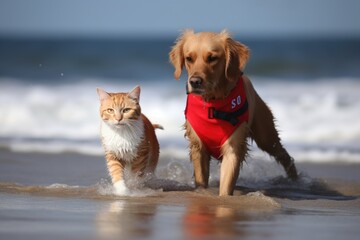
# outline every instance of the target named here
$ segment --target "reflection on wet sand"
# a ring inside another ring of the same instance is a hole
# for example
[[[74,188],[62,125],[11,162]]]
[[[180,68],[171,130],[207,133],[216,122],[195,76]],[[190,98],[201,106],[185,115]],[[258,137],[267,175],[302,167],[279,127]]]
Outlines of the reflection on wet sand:
[[[226,237],[241,237],[247,235],[247,230],[246,226],[241,224],[242,222],[251,221],[254,217],[250,213],[242,212],[233,208],[222,206],[209,205],[205,202],[201,202],[197,200],[192,200],[188,205],[183,217],[183,226],[185,237],[185,239],[190,239],[206,237],[210,237],[210,236],[219,238]]]
[[[99,239],[114,239],[112,238],[120,239],[145,238],[151,236],[154,229],[152,225],[153,219],[156,212],[157,206],[152,204],[132,204],[130,199],[125,200],[120,200],[109,203],[98,215],[96,219],[96,225],[99,237]]]
[[[155,239],[159,236],[174,237],[174,230],[178,234],[179,228],[183,239],[193,239],[205,237],[228,238],[250,235],[247,223],[257,221],[268,222],[272,215],[274,208],[269,207],[266,201],[261,201],[263,205],[248,203],[258,201],[259,196],[255,197],[254,196],[222,198],[215,196],[205,196],[192,192],[183,192],[182,196],[175,192],[171,193],[167,192],[154,197],[135,198],[129,197],[111,202],[97,215],[96,222],[97,231],[100,239],[126,239],[149,238]],[[166,194],[167,198],[165,203],[163,196]],[[259,206],[260,208],[255,210],[253,206]],[[261,210],[265,205],[267,210]]]

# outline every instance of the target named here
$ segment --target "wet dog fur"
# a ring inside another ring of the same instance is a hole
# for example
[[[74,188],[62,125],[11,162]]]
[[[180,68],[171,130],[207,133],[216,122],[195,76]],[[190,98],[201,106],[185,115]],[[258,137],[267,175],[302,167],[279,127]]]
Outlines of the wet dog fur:
[[[233,39],[227,31],[222,31],[221,33],[205,32],[196,33],[192,30],[185,30],[178,38],[169,55],[170,61],[175,69],[174,75],[175,79],[179,79],[184,66],[188,75],[187,83],[189,92],[194,94],[201,95],[205,101],[212,99],[220,99],[226,97],[235,86],[243,71],[250,55],[249,50],[245,45]],[[276,161],[282,165],[289,178],[295,181],[298,177],[296,168],[292,158],[282,145],[277,131],[275,127],[273,115],[269,108],[256,92],[248,77],[243,75],[244,86],[246,91],[249,108],[249,121],[241,124],[221,147],[222,158],[221,162],[219,196],[232,195],[235,187],[236,181],[239,175],[240,168],[247,154],[248,147],[247,140],[249,138],[253,139],[259,148],[274,157]],[[211,156],[190,124],[186,121],[184,125],[185,129],[185,134],[189,141],[190,158],[193,163],[194,169],[195,185],[198,187],[208,187],[210,160]]]

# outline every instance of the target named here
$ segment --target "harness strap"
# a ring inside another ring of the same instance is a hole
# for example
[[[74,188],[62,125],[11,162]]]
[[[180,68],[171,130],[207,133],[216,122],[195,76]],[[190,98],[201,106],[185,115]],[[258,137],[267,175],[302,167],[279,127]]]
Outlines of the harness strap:
[[[234,126],[238,124],[239,122],[238,117],[245,113],[248,109],[248,103],[246,99],[242,107],[237,110],[233,112],[226,112],[218,110],[217,111],[214,107],[210,107],[208,110],[208,118],[211,119],[219,119],[224,120],[229,122]]]

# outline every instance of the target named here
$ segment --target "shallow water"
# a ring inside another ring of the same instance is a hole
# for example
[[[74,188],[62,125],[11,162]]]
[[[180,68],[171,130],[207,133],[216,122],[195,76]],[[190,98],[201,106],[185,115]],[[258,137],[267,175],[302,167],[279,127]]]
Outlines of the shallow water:
[[[112,193],[112,187],[108,179],[103,158],[70,153],[58,154],[34,153],[27,152],[17,153],[2,149],[0,155],[0,239],[154,239],[265,239],[345,239],[356,239],[360,232],[358,225],[360,218],[360,202],[359,165],[309,164],[301,164],[297,166],[302,173],[301,181],[294,183],[283,177],[282,169],[277,164],[257,159],[243,167],[234,197],[218,197],[218,164],[212,164],[210,188],[205,190],[194,190],[191,175],[191,164],[183,159],[167,160],[168,164],[163,163],[156,173],[158,177],[132,190],[130,196],[117,196]]]
[[[244,213],[223,207],[205,206],[201,204],[190,203],[186,205],[160,204],[137,201],[133,202],[129,199],[105,201],[71,198],[62,198],[31,196],[20,194],[0,194],[2,200],[0,236],[4,239],[21,239],[25,237],[29,239],[46,239],[50,238],[73,239],[170,239],[184,239],[197,236],[240,236],[242,232],[241,222],[254,221],[267,221],[268,213]]]
[[[25,194],[18,194],[0,193],[1,204],[0,219],[0,235],[1,239],[69,239],[194,239],[198,238],[215,239],[302,239],[306,237],[313,239],[356,239],[360,231],[357,226],[360,219],[360,212],[349,209],[345,210],[336,208],[310,207],[295,208],[291,207],[268,206],[264,207],[269,200],[257,201],[265,197],[260,194],[254,194],[258,196],[247,196],[228,202],[222,200],[208,203],[208,198],[203,196],[198,198],[184,197],[181,193],[174,196],[161,196],[167,201],[143,198],[121,198],[109,200],[88,199],[73,197],[58,197],[36,196]],[[259,209],[254,202],[250,204],[251,198],[256,198]]]

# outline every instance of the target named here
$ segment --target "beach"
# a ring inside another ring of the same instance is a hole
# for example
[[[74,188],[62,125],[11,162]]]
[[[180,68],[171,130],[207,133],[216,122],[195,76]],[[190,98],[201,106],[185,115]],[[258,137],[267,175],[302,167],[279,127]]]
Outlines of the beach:
[[[186,187],[187,183],[174,184],[174,180],[158,179],[152,190],[148,187],[136,189],[131,196],[116,196],[112,194],[104,160],[101,156],[90,156],[74,153],[53,154],[24,152],[18,154],[2,148],[0,152],[0,173],[0,239],[167,239],[301,239],[305,238],[316,239],[357,239],[360,233],[358,226],[360,218],[360,164],[329,164],[299,163],[298,168],[302,175],[298,183],[293,183],[281,176],[255,182],[249,178],[238,182],[234,197],[217,197],[218,189],[215,182],[209,189],[194,190],[190,184]]]
[[[147,38],[72,39],[0,38],[0,239],[152,239],[156,240],[181,239],[329,239],[359,239],[360,205],[360,83],[358,39],[244,39],[235,37],[251,48],[252,55],[245,70],[262,99],[269,105],[275,117],[282,143],[293,158],[300,173],[300,178],[296,183],[287,179],[283,169],[270,157],[258,149],[255,143],[249,140],[249,154],[241,169],[234,196],[218,197],[219,175],[219,161],[211,160],[209,189],[194,189],[193,172],[183,128],[186,100],[185,73],[178,82],[173,79],[173,69],[168,60],[168,54],[177,36],[151,39]],[[137,85],[141,86],[140,103],[142,111],[152,122],[163,126],[165,130],[155,130],[160,146],[160,159],[154,176],[129,181],[130,193],[125,196],[115,196],[107,171],[100,138],[99,100],[95,90],[98,86],[109,92],[127,92]]]

